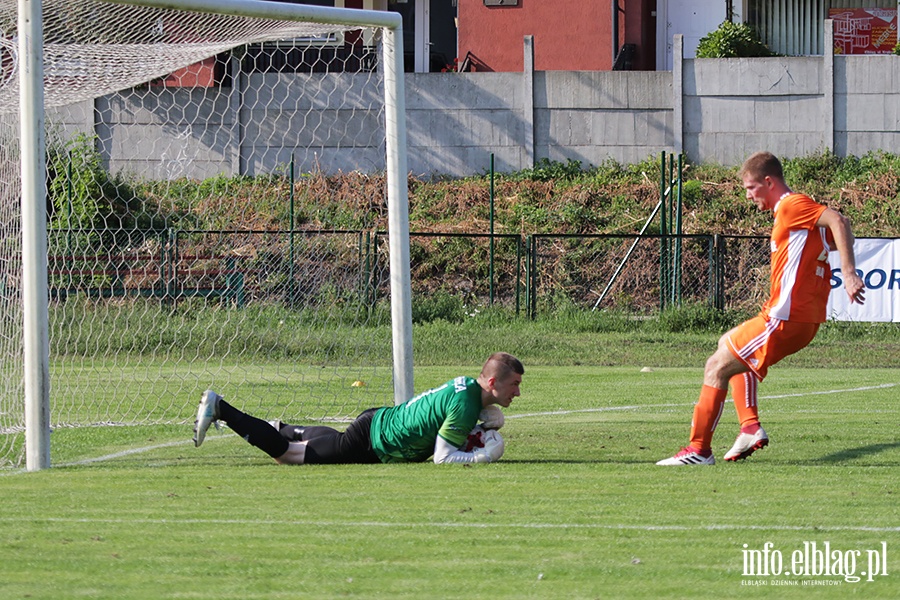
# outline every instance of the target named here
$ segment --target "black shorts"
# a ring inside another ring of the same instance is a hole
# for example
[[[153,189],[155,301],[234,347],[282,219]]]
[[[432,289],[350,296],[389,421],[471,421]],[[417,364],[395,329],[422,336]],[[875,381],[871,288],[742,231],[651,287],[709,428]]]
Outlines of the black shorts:
[[[372,420],[379,408],[372,408],[363,412],[342,432],[326,427],[308,427],[304,436],[307,443],[304,464],[372,464],[381,462],[371,446],[370,432]]]

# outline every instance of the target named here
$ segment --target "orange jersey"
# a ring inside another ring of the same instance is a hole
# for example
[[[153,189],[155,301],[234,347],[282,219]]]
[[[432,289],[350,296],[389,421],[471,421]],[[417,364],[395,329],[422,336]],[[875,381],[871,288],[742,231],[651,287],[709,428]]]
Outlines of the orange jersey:
[[[831,269],[828,260],[829,244],[827,240],[827,228],[815,226],[816,222],[827,208],[804,194],[790,193],[779,200],[774,209],[775,217],[771,235],[771,295],[761,310],[767,317],[788,321],[811,323],[820,323],[826,321],[826,306],[830,290]]]

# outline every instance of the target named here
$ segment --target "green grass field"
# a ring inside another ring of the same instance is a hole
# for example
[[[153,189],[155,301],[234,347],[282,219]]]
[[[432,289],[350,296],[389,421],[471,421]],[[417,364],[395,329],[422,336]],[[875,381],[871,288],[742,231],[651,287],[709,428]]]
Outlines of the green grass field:
[[[895,369],[813,369],[777,366],[760,389],[761,416],[773,443],[747,461],[699,468],[664,468],[653,465],[685,444],[701,373],[700,368],[557,367],[527,366],[522,395],[507,412],[505,457],[493,465],[279,466],[229,431],[211,435],[199,450],[190,443],[190,425],[65,429],[53,432],[54,468],[34,473],[0,471],[0,598],[207,598],[211,599],[284,598],[623,598],[900,597],[900,476],[900,440],[898,436],[900,375]],[[418,367],[415,384],[422,389],[473,367]],[[720,458],[738,430],[733,408],[727,406],[713,445]],[[833,575],[817,574],[802,552],[824,549],[827,542]],[[775,570],[781,558],[781,576],[746,571],[749,552]],[[787,575],[783,572],[806,565],[810,575]],[[877,575],[867,576],[870,557]]]

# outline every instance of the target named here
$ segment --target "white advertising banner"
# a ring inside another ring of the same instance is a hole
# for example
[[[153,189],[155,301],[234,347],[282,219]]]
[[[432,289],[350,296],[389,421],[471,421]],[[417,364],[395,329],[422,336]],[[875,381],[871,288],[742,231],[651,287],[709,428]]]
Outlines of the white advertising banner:
[[[874,322],[900,322],[900,239],[883,239],[857,238],[854,245],[857,271],[866,285],[864,305],[851,304],[844,288],[840,266],[841,262],[838,251],[832,251],[828,257],[832,268],[832,289],[828,303],[828,318],[832,320]]]

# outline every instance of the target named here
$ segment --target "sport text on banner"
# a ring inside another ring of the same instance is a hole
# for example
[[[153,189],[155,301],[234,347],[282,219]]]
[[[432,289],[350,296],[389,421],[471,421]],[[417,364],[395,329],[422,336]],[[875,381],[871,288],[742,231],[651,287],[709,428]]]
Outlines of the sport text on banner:
[[[843,287],[839,253],[835,250],[829,254],[829,260],[832,270],[831,284],[832,288],[827,307],[828,318],[833,320],[875,322],[900,322],[900,239],[857,238],[854,245],[857,272],[862,278],[866,286],[866,299],[864,305],[852,304]]]

